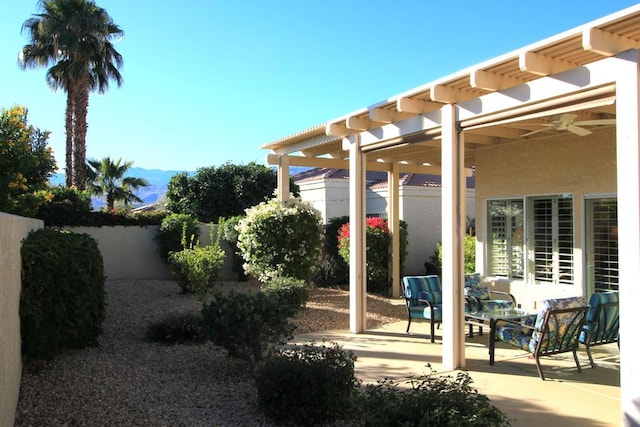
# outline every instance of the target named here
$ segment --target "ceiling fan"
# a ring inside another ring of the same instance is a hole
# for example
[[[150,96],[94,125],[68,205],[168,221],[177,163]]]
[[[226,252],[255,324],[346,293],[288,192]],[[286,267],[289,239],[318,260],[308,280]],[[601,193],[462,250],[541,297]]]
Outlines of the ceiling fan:
[[[540,132],[544,132],[550,129],[555,130],[566,130],[580,136],[590,135],[593,132],[581,126],[594,126],[609,125],[617,123],[615,119],[598,119],[592,120],[574,121],[578,116],[575,114],[565,113],[547,124],[539,124],[545,128],[532,131],[521,136],[524,137],[530,136]]]

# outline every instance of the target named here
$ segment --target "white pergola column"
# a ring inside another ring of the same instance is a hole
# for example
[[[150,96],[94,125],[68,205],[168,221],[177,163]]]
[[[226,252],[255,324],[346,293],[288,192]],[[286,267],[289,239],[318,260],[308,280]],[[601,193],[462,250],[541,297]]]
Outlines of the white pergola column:
[[[391,253],[389,269],[392,284],[391,293],[394,298],[401,297],[400,284],[400,236],[399,213],[399,181],[400,175],[399,170],[400,168],[398,163],[393,163],[391,170],[387,173],[388,179],[388,221],[391,238]]]
[[[289,199],[290,195],[290,185],[289,162],[289,156],[283,155],[279,157],[277,167],[277,197],[279,201],[283,202]]]
[[[457,132],[456,117],[456,107],[453,103],[442,106],[442,258],[443,320],[442,326],[443,330],[443,366],[454,369],[465,367],[464,338],[464,307],[462,290],[464,277],[464,264],[463,259],[465,216],[465,205],[464,142],[461,133]]]
[[[343,141],[343,146],[349,144],[349,174],[350,250],[349,281],[350,303],[350,332],[355,333],[363,333],[366,329],[366,206],[366,154],[362,153],[360,136],[356,134],[351,136]]]
[[[640,426],[640,375],[638,371],[640,356],[640,348],[635,341],[635,328],[637,304],[640,297],[639,280],[640,274],[640,98],[639,67],[640,60],[639,52],[634,50],[622,53],[617,69],[620,71],[616,86],[616,107],[617,129],[616,135],[617,161],[618,234],[619,256],[620,327],[620,368],[621,398],[623,426]]]

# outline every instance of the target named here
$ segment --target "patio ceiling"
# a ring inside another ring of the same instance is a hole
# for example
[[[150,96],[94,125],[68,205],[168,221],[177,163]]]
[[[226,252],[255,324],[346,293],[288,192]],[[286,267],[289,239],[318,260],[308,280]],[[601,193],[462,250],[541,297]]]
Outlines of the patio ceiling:
[[[392,97],[378,103],[267,144],[261,148],[271,150],[270,163],[276,163],[278,155],[289,155],[289,165],[347,168],[348,150],[341,144],[344,137],[362,132],[374,132],[385,125],[402,122],[418,116],[436,117],[443,104],[461,104],[494,92],[505,91],[547,76],[578,68],[629,49],[640,49],[640,4],[550,38]],[[575,99],[555,100],[548,106],[536,109],[525,101],[517,107],[518,111],[504,117],[493,117],[489,124],[467,122],[461,124],[465,140],[465,167],[475,166],[475,152],[479,148],[518,141],[527,141],[564,135],[571,123],[558,121],[563,114],[573,114],[564,118],[577,122],[599,120],[601,124],[579,126],[595,133],[600,129],[615,126],[615,96],[613,87],[603,87],[578,95]],[[386,148],[370,147],[368,169],[388,170],[392,162],[399,162],[403,171],[425,171],[423,165],[431,165],[431,173],[436,172],[441,162],[439,131],[437,126],[429,132],[404,137],[402,143]]]

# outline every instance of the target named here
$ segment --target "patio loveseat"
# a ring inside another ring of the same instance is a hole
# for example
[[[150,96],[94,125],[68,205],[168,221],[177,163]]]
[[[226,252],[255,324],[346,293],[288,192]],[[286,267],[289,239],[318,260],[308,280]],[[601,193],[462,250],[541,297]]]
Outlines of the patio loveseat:
[[[472,311],[482,311],[503,310],[516,308],[517,304],[516,298],[510,293],[491,289],[481,274],[477,272],[473,273],[465,274],[464,292],[465,298],[465,310]]]
[[[588,308],[585,297],[579,297],[541,300],[539,314],[525,317],[517,321],[500,319],[496,321],[494,337],[496,341],[501,341],[526,351],[533,355],[540,378],[544,381],[545,377],[540,362],[540,357],[568,352],[572,352],[579,373],[581,368],[577,355],[579,340],[586,318]]]

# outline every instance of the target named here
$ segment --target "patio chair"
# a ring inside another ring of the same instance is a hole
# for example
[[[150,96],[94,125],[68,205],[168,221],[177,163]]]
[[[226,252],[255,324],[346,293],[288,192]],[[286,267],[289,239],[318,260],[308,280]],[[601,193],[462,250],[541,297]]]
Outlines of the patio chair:
[[[435,324],[441,325],[442,319],[442,290],[440,280],[437,275],[429,275],[425,276],[407,276],[403,277],[403,297],[406,303],[408,314],[408,323],[406,331],[408,334],[410,328],[412,319],[425,319],[430,321],[430,337],[432,343],[435,342]]]
[[[516,299],[513,295],[507,292],[492,290],[485,281],[481,274],[477,273],[465,274],[464,295],[465,293],[465,309],[469,311],[487,311],[511,309],[517,307]]]
[[[580,336],[580,343],[584,344],[592,367],[595,367],[590,348],[599,345],[617,342],[619,348],[619,293],[614,291],[595,293],[591,296],[589,303],[589,309],[586,316],[586,321]]]
[[[519,321],[505,320],[500,319],[496,321],[494,339],[524,350],[533,355],[540,378],[546,380],[540,362],[540,357],[569,352],[573,353],[578,372],[582,372],[577,353],[579,337],[585,321],[588,308],[585,298],[580,296],[560,299],[546,299],[541,302],[541,309],[537,316],[529,316]]]

